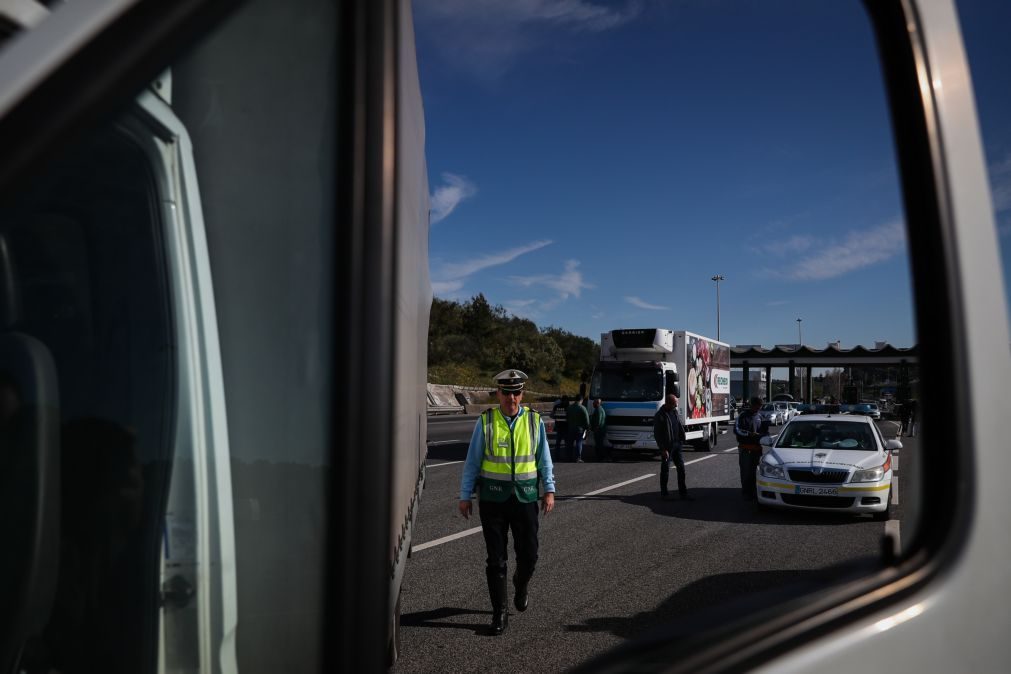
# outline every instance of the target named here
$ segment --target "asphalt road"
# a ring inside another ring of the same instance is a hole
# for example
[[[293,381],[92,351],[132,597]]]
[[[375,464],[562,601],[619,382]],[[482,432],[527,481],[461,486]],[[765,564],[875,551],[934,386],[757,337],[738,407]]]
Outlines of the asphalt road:
[[[696,502],[659,500],[659,460],[639,458],[611,463],[555,464],[558,493],[555,511],[541,520],[540,559],[531,588],[531,608],[522,614],[511,611],[509,630],[499,638],[484,635],[491,611],[484,575],[485,552],[477,518],[466,520],[457,513],[457,501],[462,464],[474,419],[429,423],[430,452],[425,490],[414,540],[414,551],[405,571],[402,596],[401,653],[394,672],[562,672],[664,623],[687,620],[707,609],[711,612],[742,597],[801,581],[818,588],[839,578],[839,567],[872,569],[879,564],[883,534],[887,531],[901,540],[901,527],[912,504],[905,486],[917,439],[904,438],[897,489],[893,490],[893,521],[882,523],[859,517],[793,512],[758,512],[754,503],[741,500],[736,451],[731,434],[722,435],[714,453],[686,452],[687,481]],[[886,437],[895,436],[895,423],[879,422]]]

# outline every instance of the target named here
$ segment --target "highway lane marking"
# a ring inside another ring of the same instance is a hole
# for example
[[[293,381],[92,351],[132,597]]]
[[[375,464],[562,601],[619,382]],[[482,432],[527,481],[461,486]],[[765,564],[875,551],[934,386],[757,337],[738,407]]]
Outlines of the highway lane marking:
[[[463,463],[465,462],[461,460],[462,461],[456,461],[434,464],[427,464],[425,468],[432,468]]]
[[[894,541],[894,550],[897,555],[901,550],[900,527],[900,521],[892,519],[887,521],[885,524],[885,534],[892,537]]]
[[[425,543],[418,545],[412,547],[412,552],[415,553],[425,549],[429,548],[474,534],[479,532],[483,529],[480,527],[476,527]]]
[[[898,505],[899,501],[898,490],[898,478],[893,476],[892,480],[891,501],[892,505]]]
[[[630,484],[655,476],[656,474],[651,473],[616,484],[566,500],[576,501],[600,494]]]
[[[417,552],[481,532],[482,527],[475,527],[424,543],[412,547],[412,553]],[[573,501],[584,499],[646,479],[654,477],[656,473],[651,473],[597,490],[566,500]],[[715,453],[685,463],[686,466],[692,464],[716,457]],[[463,462],[459,461],[432,465],[428,468]],[[733,450],[724,450],[725,453]]]

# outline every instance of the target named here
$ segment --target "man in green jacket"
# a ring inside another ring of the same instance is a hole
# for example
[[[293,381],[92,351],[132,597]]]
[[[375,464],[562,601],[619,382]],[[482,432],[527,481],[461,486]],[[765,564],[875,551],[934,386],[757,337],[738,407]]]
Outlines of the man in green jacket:
[[[575,462],[582,463],[583,439],[584,441],[586,431],[590,426],[589,414],[584,404],[584,398],[577,398],[569,407],[567,411],[567,419],[569,431],[569,445]]]
[[[602,405],[602,400],[598,398],[593,401],[593,409],[590,413],[589,417],[590,421],[590,428],[594,435],[594,441],[595,455],[598,461],[604,461],[613,460],[611,456],[610,449],[606,444],[606,433],[605,429],[606,421],[606,413]]]

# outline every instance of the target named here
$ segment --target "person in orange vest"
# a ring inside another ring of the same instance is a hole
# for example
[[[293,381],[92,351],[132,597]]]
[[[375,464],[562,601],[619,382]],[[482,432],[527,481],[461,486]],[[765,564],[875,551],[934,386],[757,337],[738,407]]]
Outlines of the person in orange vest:
[[[738,442],[740,476],[742,488],[742,495],[745,500],[757,500],[756,472],[758,464],[762,456],[761,437],[769,435],[769,422],[758,413],[763,404],[762,398],[756,396],[750,399],[750,407],[739,415],[734,427],[734,432]]]
[[[538,412],[520,405],[527,374],[511,368],[495,376],[499,406],[483,413],[475,426],[461,480],[459,511],[467,519],[472,513],[472,494],[478,488],[480,518],[487,551],[486,575],[493,612],[489,634],[500,636],[508,627],[507,585],[508,531],[513,533],[516,561],[514,607],[521,613],[529,607],[528,585],[533,575],[538,556],[538,510],[539,488],[542,483],[544,492],[540,510],[546,515],[553,510],[555,486],[552,461],[543,422]]]

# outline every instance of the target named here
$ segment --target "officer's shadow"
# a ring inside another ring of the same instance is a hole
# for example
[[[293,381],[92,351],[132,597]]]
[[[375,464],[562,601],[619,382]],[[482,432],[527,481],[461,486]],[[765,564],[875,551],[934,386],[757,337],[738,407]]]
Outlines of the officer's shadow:
[[[487,624],[483,623],[478,624],[453,621],[449,619],[459,616],[468,615],[491,615],[491,611],[484,611],[465,608],[444,607],[436,609],[402,614],[400,622],[402,627],[451,628],[469,630],[478,635],[486,634],[488,630]]]

